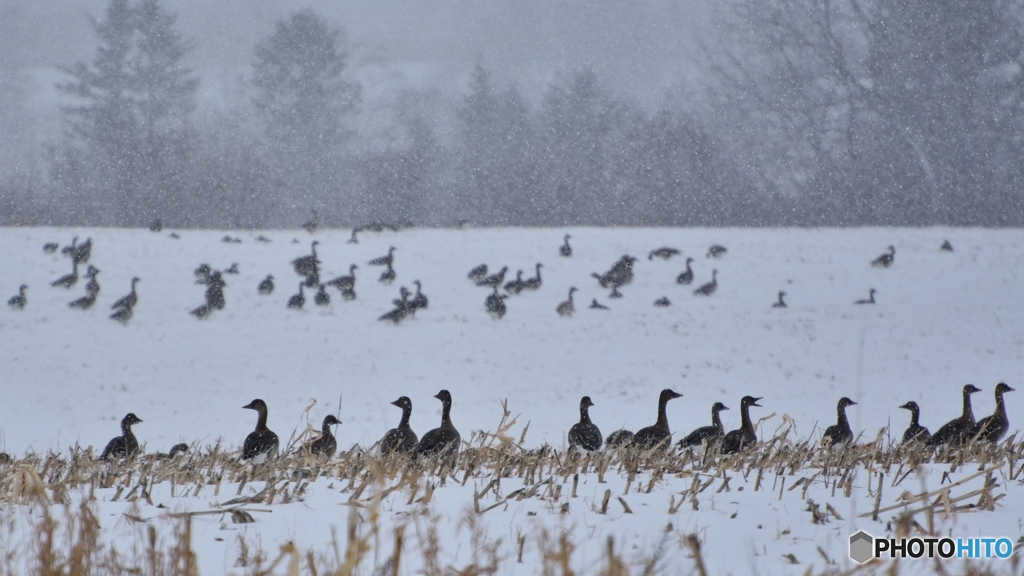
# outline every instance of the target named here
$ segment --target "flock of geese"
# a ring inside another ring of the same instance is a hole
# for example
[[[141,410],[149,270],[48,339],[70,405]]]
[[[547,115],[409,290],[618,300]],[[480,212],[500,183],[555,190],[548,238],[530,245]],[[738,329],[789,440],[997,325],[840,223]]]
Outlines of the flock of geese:
[[[919,423],[920,410],[916,402],[909,402],[899,407],[911,411],[911,421],[900,442],[901,446],[957,449],[978,443],[995,444],[1007,434],[1009,426],[1003,395],[1014,390],[1003,382],[995,387],[996,407],[992,415],[975,421],[970,396],[981,390],[970,383],[962,388],[963,414],[940,427],[934,434]],[[683,395],[665,388],[659,395],[657,417],[654,424],[633,432],[621,429],[604,438],[598,426],[590,419],[589,408],[595,405],[589,396],[583,396],[579,404],[579,421],[569,428],[567,438],[570,451],[591,452],[606,448],[641,453],[653,450],[668,450],[672,445],[672,435],[667,414],[667,403]],[[442,403],[441,424],[420,437],[409,427],[413,401],[405,395],[390,403],[403,411],[397,426],[387,431],[369,450],[377,449],[380,456],[401,455],[416,457],[448,457],[458,453],[462,438],[451,419],[452,397],[449,391],[443,389],[433,396]],[[749,413],[751,407],[761,407],[761,397],[745,396],[740,400],[741,423],[739,428],[726,432],[719,413],[730,409],[719,401],[711,406],[711,424],[697,428],[674,444],[680,450],[700,448],[707,452],[729,455],[745,451],[758,443],[755,427]],[[261,464],[280,454],[279,436],[268,427],[268,406],[263,399],[256,399],[241,408],[257,411],[256,428],[244,439],[240,458]],[[825,428],[820,445],[827,450],[843,449],[857,439],[846,415],[846,408],[858,404],[846,396],[838,401],[836,423]],[[132,426],[143,421],[130,412],[121,420],[121,435],[110,440],[99,458],[105,460],[135,457],[140,451],[139,443],[132,431]],[[320,436],[301,445],[300,452],[329,459],[335,454],[338,444],[331,427],[342,423],[335,415],[327,415],[323,420]],[[171,457],[187,451],[187,444],[178,444],[167,454],[157,457]]]
[[[285,303],[288,309],[302,309],[306,303],[306,289],[315,290],[312,299],[317,306],[327,306],[332,302],[328,289],[336,290],[343,301],[356,299],[356,264],[350,264],[347,274],[328,280],[321,280],[322,264],[317,252],[318,240],[313,240],[309,254],[291,260],[292,268],[298,276],[297,291]],[[497,320],[508,313],[507,299],[542,287],[542,263],[537,262],[533,276],[524,278],[522,269],[518,271],[515,278],[507,281],[508,265],[490,274],[487,264],[481,264],[471,269],[467,276],[476,285],[491,290],[484,300],[484,309]],[[89,265],[83,276],[88,279],[85,295],[68,303],[70,308],[85,310],[94,306],[100,289],[97,279],[100,270],[88,263],[92,253],[92,239],[79,244],[77,237],[70,244],[61,248],[54,242],[45,243],[43,251],[52,255],[58,250],[71,260],[72,271],[50,283],[55,287],[70,289],[79,281],[79,266]],[[237,263],[224,270],[216,270],[204,263],[194,270],[195,282],[206,286],[203,303],[189,312],[194,316],[203,320],[225,307],[225,275],[239,274]],[[620,289],[633,282],[636,257],[627,254],[616,260],[606,272],[591,274],[601,288],[610,290],[608,299],[622,298]],[[403,286],[392,303],[394,307],[380,316],[379,320],[398,324],[429,305],[419,280],[414,280],[415,294]],[[133,277],[130,292],[112,304],[110,318],[124,324],[129,322],[138,299],[136,285],[140,278]],[[386,255],[368,261],[367,265],[384,267],[377,280],[388,286],[398,277],[394,267],[396,247],[390,246]],[[579,290],[571,285],[567,299],[557,304],[555,311],[560,317],[572,316],[576,310],[573,294]],[[718,290],[718,269],[712,269],[711,280],[693,289],[694,296],[707,297]],[[677,285],[691,285],[695,279],[692,257],[687,257],[684,269],[674,278]],[[8,305],[15,310],[24,309],[28,303],[27,286],[22,283],[17,294],[8,299]],[[890,268],[895,262],[895,247],[889,246],[887,251],[870,262],[875,267]],[[658,258],[666,261],[681,254],[680,249],[661,247],[649,252],[648,261]],[[275,277],[269,273],[255,288],[259,295],[271,295],[275,289]],[[710,259],[722,258],[729,250],[715,243],[707,249],[706,257]],[[558,250],[562,258],[572,257],[571,235],[566,234]],[[858,305],[875,305],[876,289],[870,288],[868,298],[854,301]],[[787,308],[786,292],[780,290],[772,308]],[[303,226],[312,233],[319,228],[318,216],[315,212],[312,220]],[[609,310],[608,306],[594,298],[588,308],[596,310]],[[657,308],[671,306],[671,300],[662,296],[653,303]],[[356,232],[375,228],[368,226],[354,229],[349,244],[358,242]],[[238,243],[241,239],[224,236],[223,242]],[[158,220],[150,229],[159,232],[163,227]],[[946,240],[940,250],[952,251],[952,246]],[[265,242],[271,241],[260,234],[256,241]]]

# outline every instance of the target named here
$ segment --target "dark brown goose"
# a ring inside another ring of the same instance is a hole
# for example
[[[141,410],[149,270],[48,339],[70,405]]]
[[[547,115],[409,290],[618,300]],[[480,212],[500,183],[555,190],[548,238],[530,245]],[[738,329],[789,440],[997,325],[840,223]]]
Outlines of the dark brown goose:
[[[488,312],[493,318],[498,319],[502,318],[507,311],[504,301],[509,296],[506,294],[499,295],[496,290],[493,294],[489,295],[485,300],[485,307]]]
[[[756,432],[749,415],[749,408],[752,406],[762,407],[757,403],[761,398],[758,397],[746,396],[741,399],[741,427],[726,434],[723,439],[721,449],[721,454],[734,454],[750,447],[757,443]]]
[[[7,303],[11,308],[18,310],[23,310],[27,303],[27,298],[25,292],[28,286],[23,284],[19,288],[19,293],[8,300]]]
[[[574,287],[570,287],[567,300],[560,303],[556,308],[556,312],[561,316],[571,316],[575,310],[573,300],[573,293],[578,290]]]
[[[650,252],[648,259],[653,260],[654,256],[665,260],[669,260],[673,256],[678,255],[681,253],[678,249],[667,247],[662,247],[657,249]]]
[[[564,237],[563,245],[559,249],[561,256],[566,257],[571,257],[572,253],[572,248],[569,242],[571,235],[567,234]]]
[[[871,265],[877,267],[883,267],[887,268],[891,266],[894,262],[894,258],[895,252],[894,246],[888,246],[888,252],[881,255],[871,262]]]
[[[598,427],[590,420],[588,408],[594,405],[589,396],[583,396],[580,402],[579,408],[580,412],[580,418],[579,422],[573,425],[568,432],[568,440],[570,449],[581,449],[587,451],[595,451],[600,449],[602,444],[602,436]]]
[[[995,393],[996,406],[993,414],[978,421],[972,435],[977,441],[994,443],[999,441],[1007,432],[1009,428],[1009,422],[1004,403],[1003,394],[1007,392],[1011,392],[1016,390],[1004,383],[1000,383],[996,386]]]
[[[725,431],[719,413],[724,410],[729,410],[722,402],[717,402],[711,407],[712,423],[710,426],[699,427],[684,438],[677,445],[681,448],[685,448],[693,446],[700,446],[706,441],[709,446],[719,441],[724,437]]]
[[[773,303],[772,308],[785,308],[788,306],[784,300],[785,295],[786,296],[785,292],[780,290],[778,293],[778,297],[777,302]]]
[[[121,420],[121,436],[116,437],[109,441],[100,457],[103,461],[114,458],[131,458],[137,455],[139,451],[139,445],[137,440],[131,430],[132,425],[144,422],[133,413],[129,413]]]
[[[976,423],[972,408],[970,395],[982,390],[971,384],[963,386],[962,392],[963,406],[961,416],[943,425],[927,442],[927,446],[940,446],[948,444],[953,446],[957,446],[967,442],[972,438],[976,428]]]
[[[488,276],[476,282],[476,286],[484,286],[494,288],[501,286],[504,280],[504,277],[508,269],[508,266],[503,266],[499,272],[490,276]]]
[[[272,293],[274,289],[273,275],[268,274],[266,278],[261,281],[258,286],[258,293],[264,295],[268,295]]]
[[[919,443],[927,443],[931,436],[929,430],[925,427],[919,424],[919,408],[916,402],[911,401],[899,407],[902,409],[908,409],[911,413],[911,422],[909,426],[902,436],[902,444]]]
[[[262,399],[255,399],[242,408],[255,410],[258,414],[258,420],[255,430],[248,435],[243,443],[242,458],[257,463],[262,463],[276,455],[279,447],[279,440],[277,435],[267,427],[268,407]]]
[[[863,299],[855,301],[855,304],[860,305],[872,305],[876,303],[875,298],[876,290],[872,287],[869,291],[869,299]]]
[[[303,446],[304,451],[310,454],[330,459],[337,450],[337,441],[334,435],[331,433],[330,426],[335,425],[340,425],[342,422],[332,415],[328,415],[323,419],[321,434],[318,438]]]
[[[377,265],[390,267],[393,266],[394,256],[395,247],[391,246],[388,251],[387,255],[373,259],[368,262],[369,265]]]
[[[629,447],[636,449],[645,450],[657,447],[665,449],[669,446],[671,433],[668,422],[666,411],[667,403],[672,399],[683,396],[670,389],[664,389],[659,396],[657,421],[654,425],[643,428],[636,432]]]
[[[853,433],[844,409],[848,407],[857,403],[846,397],[842,397],[837,404],[837,424],[827,427],[824,433],[821,442],[823,446],[830,447],[842,447],[850,443],[853,439]]]
[[[717,271],[716,268],[713,272],[713,277],[711,282],[706,283],[693,291],[695,295],[704,296],[709,296],[713,294],[717,289]]]
[[[389,430],[381,440],[381,454],[385,456],[392,454],[411,454],[415,452],[419,443],[419,439],[409,424],[412,407],[411,400],[405,395],[390,403],[402,409],[402,417],[397,427]]]
[[[421,456],[432,457],[436,456],[443,457],[454,455],[458,452],[460,447],[461,437],[458,431],[451,422],[450,415],[452,400],[450,393],[443,389],[434,397],[442,401],[442,418],[440,427],[434,429],[424,434],[417,447],[416,453]]]
[[[73,261],[73,270],[72,272],[61,277],[51,283],[51,286],[65,288],[69,289],[76,284],[79,278],[78,269],[78,263]]]
[[[542,264],[538,262],[535,267],[535,276],[522,281],[521,290],[536,290],[540,288],[542,284],[541,272],[540,271]]]
[[[111,305],[111,309],[125,308],[132,309],[137,304],[138,298],[136,287],[137,282],[141,280],[137,277],[133,277],[131,281],[131,289],[129,293],[116,301]]]
[[[304,283],[300,282],[298,286],[298,293],[291,296],[287,304],[287,308],[294,309],[300,309],[304,306],[305,300],[303,289],[304,287]]]
[[[688,257],[686,261],[686,270],[681,273],[677,276],[676,281],[679,284],[687,285],[691,284],[694,278],[694,273],[692,269],[691,264],[694,260],[692,257]]]

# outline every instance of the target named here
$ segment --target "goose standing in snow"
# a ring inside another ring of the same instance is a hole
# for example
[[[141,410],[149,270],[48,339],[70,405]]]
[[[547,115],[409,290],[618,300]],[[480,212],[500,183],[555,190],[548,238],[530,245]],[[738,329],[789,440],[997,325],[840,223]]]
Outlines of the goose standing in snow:
[[[121,429],[122,435],[111,439],[100,456],[100,460],[107,460],[111,458],[131,458],[138,454],[139,450],[139,445],[137,440],[131,430],[132,425],[144,422],[133,413],[129,413],[121,420]]]
[[[715,245],[710,246],[707,252],[707,258],[719,258],[727,252],[727,250],[724,246],[715,244]]]
[[[499,295],[496,288],[494,293],[488,296],[485,301],[485,308],[492,317],[496,319],[501,319],[505,314],[507,310],[504,301],[509,296],[506,294]]]
[[[560,303],[556,308],[556,312],[561,316],[571,316],[574,312],[573,293],[578,290],[574,287],[570,287],[567,300]]]
[[[899,407],[911,411],[911,423],[903,435],[901,444],[922,443],[926,443],[930,440],[931,435],[928,429],[919,423],[919,408],[916,402],[911,401]]]
[[[603,310],[608,310],[610,309],[606,306],[598,302],[595,297],[595,299],[592,299],[592,302],[589,307],[590,309]]]
[[[890,245],[888,248],[888,252],[881,255],[871,262],[871,266],[889,268],[894,262],[895,251],[894,246]]]
[[[287,304],[287,308],[294,309],[300,309],[304,306],[305,300],[303,289],[304,287],[304,283],[300,282],[298,288],[298,293],[291,296]]]
[[[268,413],[268,406],[262,399],[257,398],[242,408],[255,410],[258,414],[258,420],[255,430],[246,437],[243,444],[242,459],[249,460],[258,465],[275,456],[279,447],[279,437],[267,427]]]
[[[519,295],[523,288],[523,279],[522,277],[523,271],[518,269],[516,278],[505,283],[503,289],[508,293],[512,295]]]
[[[467,278],[475,282],[479,282],[480,281],[487,277],[488,268],[486,264],[480,264],[472,269],[468,274]]]
[[[540,270],[542,266],[542,263],[537,263],[535,269],[535,276],[522,281],[521,290],[536,290],[540,288],[542,283],[541,273]]]
[[[564,237],[564,241],[562,246],[560,246],[559,252],[562,257],[571,257],[572,253],[572,248],[569,242],[571,235],[567,234]]]
[[[972,435],[977,441],[994,443],[999,441],[1007,432],[1009,428],[1009,422],[1003,398],[1003,394],[1007,392],[1011,392],[1015,390],[1008,385],[1001,382],[996,386],[995,393],[996,407],[993,414],[978,421]]]
[[[710,445],[721,440],[724,436],[725,432],[719,413],[724,410],[729,410],[722,402],[716,402],[712,407],[711,411],[712,417],[712,424],[708,426],[699,427],[681,440],[677,445],[681,448],[685,448],[693,446],[700,446],[705,440]]]
[[[580,414],[580,420],[570,428],[567,436],[569,444],[570,450],[576,448],[588,451],[594,451],[599,450],[602,444],[602,436],[598,427],[590,420],[588,408],[594,405],[589,396],[583,396],[580,402],[579,408]]]
[[[714,269],[712,281],[705,284],[694,290],[694,295],[705,296],[709,296],[713,294],[717,289],[717,269]]]
[[[669,260],[672,256],[677,255],[681,253],[678,249],[667,247],[661,247],[650,252],[648,258],[649,260],[653,260],[654,256],[665,260]]]
[[[78,269],[78,263],[73,261],[73,270],[72,272],[61,277],[51,283],[51,286],[69,289],[76,284],[79,278]]]
[[[657,447],[664,449],[668,447],[671,434],[666,413],[667,403],[672,399],[682,397],[682,395],[670,389],[664,389],[659,396],[657,421],[654,425],[643,428],[636,432],[630,445],[633,449],[646,450]]]
[[[778,293],[778,297],[777,302],[773,303],[772,306],[774,308],[785,308],[788,306],[784,300],[785,295],[786,297],[786,292],[780,290]]]
[[[721,454],[734,454],[752,446],[757,442],[756,432],[749,414],[749,408],[753,406],[760,407],[762,406],[756,403],[762,398],[749,396],[746,396],[741,399],[741,427],[726,434],[723,439],[721,446]]]
[[[442,389],[435,397],[442,402],[442,419],[440,427],[428,431],[421,439],[416,450],[417,455],[428,457],[438,456],[443,458],[454,455],[460,450],[461,436],[452,423],[450,416],[450,412],[452,404],[452,397],[447,390]]]
[[[330,304],[330,296],[327,294],[325,284],[320,284],[317,291],[314,296],[314,303],[319,306],[326,306]]]
[[[391,267],[393,265],[395,246],[390,246],[387,255],[370,260],[368,263],[370,265]]]
[[[329,459],[333,456],[337,449],[337,440],[330,430],[330,426],[343,424],[333,415],[327,415],[322,422],[321,435],[316,439],[303,446],[303,451],[319,457]]]
[[[691,284],[694,278],[694,273],[691,267],[691,263],[695,260],[691,257],[688,257],[686,261],[686,270],[681,273],[677,276],[676,281],[679,284],[687,285]]]
[[[845,411],[848,406],[858,404],[847,397],[842,397],[837,404],[837,424],[828,427],[824,432],[821,441],[822,445],[830,448],[841,447],[850,443],[853,439],[853,433]]]
[[[268,295],[272,293],[274,289],[274,279],[273,275],[269,274],[261,281],[258,286],[258,293],[262,295]]]
[[[927,442],[927,446],[940,446],[948,444],[955,446],[961,445],[972,438],[977,424],[974,416],[970,396],[982,390],[971,384],[966,384],[962,390],[962,415],[948,422],[938,429]]]
[[[8,300],[7,303],[11,308],[22,311],[27,303],[27,300],[25,292],[28,286],[23,284],[19,288],[19,293]]]
[[[402,416],[399,425],[395,428],[388,430],[380,442],[380,449],[383,456],[395,453],[402,454],[411,454],[415,452],[419,443],[418,437],[409,424],[412,407],[411,400],[405,395],[390,403],[402,409]]]
[[[872,305],[876,303],[875,298],[876,291],[873,287],[869,291],[869,299],[862,299],[855,301],[855,304],[860,305]]]
[[[116,301],[111,305],[111,309],[126,308],[131,309],[137,304],[138,298],[136,287],[136,284],[141,280],[137,277],[133,277],[131,281],[131,288],[129,293]]]
[[[416,293],[410,301],[409,304],[410,311],[414,314],[416,310],[427,308],[429,302],[427,297],[421,292],[421,282],[417,280],[412,281],[416,286]]]

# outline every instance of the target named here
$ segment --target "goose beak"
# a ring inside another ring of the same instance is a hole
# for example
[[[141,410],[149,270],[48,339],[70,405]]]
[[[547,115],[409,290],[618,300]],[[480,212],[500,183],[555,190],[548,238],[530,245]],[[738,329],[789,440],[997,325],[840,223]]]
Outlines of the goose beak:
[[[758,407],[762,407],[761,405],[756,402],[758,402],[764,397],[756,397],[758,398],[754,398],[754,402],[750,405]]]

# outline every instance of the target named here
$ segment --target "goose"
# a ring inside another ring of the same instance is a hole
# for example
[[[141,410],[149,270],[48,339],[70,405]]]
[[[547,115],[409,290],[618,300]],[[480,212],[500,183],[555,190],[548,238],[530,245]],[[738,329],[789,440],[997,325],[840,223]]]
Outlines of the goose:
[[[487,297],[485,301],[485,307],[491,316],[496,319],[501,319],[505,314],[507,310],[504,301],[509,296],[506,294],[498,295],[496,289],[495,292]]]
[[[940,245],[940,250],[943,251],[947,251],[952,252],[953,248],[951,244],[948,240],[945,240],[941,246]]]
[[[311,209],[312,217],[306,222],[302,226],[308,233],[313,234],[320,226],[320,218],[318,213],[316,209]]]
[[[90,260],[92,244],[91,238],[87,238],[85,242],[79,245],[77,245],[71,255],[73,263],[78,264],[86,263]]]
[[[1009,422],[1004,403],[1003,394],[1007,392],[1011,392],[1015,390],[1006,384],[1001,382],[996,386],[995,393],[996,407],[993,414],[978,421],[972,435],[977,441],[995,443],[999,441],[1007,432],[1009,428]]]
[[[567,300],[560,303],[556,308],[556,312],[561,316],[571,316],[574,312],[573,293],[578,290],[574,287],[570,287]]]
[[[774,308],[785,308],[788,306],[784,300],[784,296],[786,296],[786,292],[780,290],[778,293],[778,297],[777,302],[773,303],[772,306]]]
[[[526,290],[536,290],[540,288],[542,284],[541,272],[540,271],[542,264],[537,262],[535,269],[535,276],[522,281],[521,289]]]
[[[480,264],[472,269],[468,274],[467,278],[476,282],[480,281],[487,277],[488,268],[486,264]]]
[[[293,268],[299,276],[310,276],[318,273],[318,267],[320,262],[317,255],[316,248],[320,241],[314,240],[311,244],[311,254],[297,258],[292,261]]]
[[[223,288],[226,284],[222,279],[220,271],[216,271],[211,274],[205,296],[207,304],[217,309],[223,309],[226,303]]]
[[[314,296],[314,301],[316,305],[321,306],[326,306],[330,304],[330,296],[327,294],[325,285],[321,284],[318,289]]]
[[[55,253],[59,246],[56,242],[48,242],[43,245],[43,251],[48,254],[52,254]]]
[[[261,234],[254,239],[258,242],[265,243],[270,243],[271,241],[270,239],[265,236]]]
[[[523,280],[522,276],[523,272],[522,270],[517,270],[516,278],[505,283],[503,289],[511,295],[517,295],[523,290]]]
[[[837,404],[837,424],[828,427],[824,432],[821,442],[822,446],[831,448],[844,446],[850,443],[853,439],[853,433],[846,415],[845,409],[849,406],[858,404],[847,397],[842,397]]]
[[[713,294],[717,289],[717,270],[714,268],[712,281],[705,284],[694,290],[694,295],[705,296],[709,296]]]
[[[354,244],[358,243],[357,233],[361,230],[358,226],[352,229],[350,238],[345,242],[349,244]]]
[[[212,269],[210,265],[206,263],[202,263],[193,271],[194,275],[197,279],[196,284],[205,284],[207,281],[212,271]]]
[[[884,253],[871,262],[871,266],[889,268],[894,262],[895,251],[894,246],[890,245],[887,253]]]
[[[262,399],[257,398],[241,408],[255,410],[258,414],[258,420],[255,430],[246,437],[243,444],[242,459],[249,460],[258,465],[275,456],[279,447],[279,440],[277,435],[267,427],[268,407]]]
[[[304,306],[305,300],[303,290],[303,284],[304,283],[300,282],[298,288],[298,293],[291,296],[287,303],[287,307],[293,309],[300,309]]]
[[[71,308],[75,308],[84,310],[89,309],[95,304],[96,298],[96,294],[88,291],[86,295],[69,303],[68,306]]]
[[[443,388],[439,393],[433,396],[442,402],[442,419],[440,427],[428,431],[421,439],[416,450],[417,455],[428,457],[446,457],[456,454],[460,447],[461,437],[458,431],[451,422],[450,415],[452,400],[450,393]]]
[[[393,268],[389,264],[386,269],[382,272],[378,280],[383,284],[388,285],[392,283],[396,277],[396,274]]]
[[[562,257],[571,257],[572,253],[572,248],[569,242],[571,235],[567,234],[564,237],[564,241],[562,245],[559,250]]]
[[[592,299],[592,302],[589,307],[590,309],[603,310],[608,310],[610,309],[606,306],[601,304],[596,299]]]
[[[380,449],[383,456],[395,453],[400,454],[410,454],[416,451],[419,441],[418,437],[409,425],[412,406],[411,400],[405,395],[390,403],[402,409],[402,417],[397,427],[389,430],[380,441]]]
[[[19,293],[8,300],[7,303],[12,309],[22,310],[28,302],[25,293],[27,286],[23,284],[19,288]]]
[[[624,429],[620,429],[610,434],[605,440],[605,444],[609,449],[629,446],[632,442],[635,435],[633,432]]]
[[[156,454],[156,458],[159,460],[168,460],[176,458],[178,455],[187,453],[189,449],[189,445],[182,443],[178,443],[173,446],[167,454],[161,453]]]
[[[666,297],[662,297],[655,301],[654,304],[655,307],[667,307],[671,305],[670,300]]]
[[[321,434],[317,439],[303,446],[303,450],[309,454],[329,459],[333,456],[337,449],[337,441],[334,435],[331,433],[330,426],[343,424],[334,415],[329,415],[324,418],[322,425]]]
[[[669,260],[672,256],[677,255],[681,253],[678,249],[667,247],[663,247],[650,251],[648,259],[653,260],[654,256],[665,260]]]
[[[69,289],[77,283],[79,277],[78,270],[78,263],[73,261],[73,272],[63,276],[52,282],[51,286]]]
[[[133,413],[129,413],[121,420],[121,429],[122,435],[111,439],[100,456],[100,460],[107,460],[113,458],[131,458],[138,454],[139,450],[139,445],[137,440],[131,430],[132,425],[144,422]]]
[[[137,277],[133,277],[131,281],[131,289],[129,293],[116,301],[112,304],[111,309],[125,308],[132,309],[136,304],[138,299],[137,295],[136,286],[137,282],[141,280]]]
[[[929,430],[925,427],[919,424],[919,408],[916,402],[911,401],[899,407],[911,411],[911,422],[909,426],[902,436],[902,444],[919,443],[927,443],[931,436]]]
[[[982,390],[969,383],[962,388],[962,396],[963,406],[961,416],[948,422],[938,429],[927,442],[927,446],[940,446],[948,444],[954,446],[962,444],[971,439],[976,429],[976,422],[974,417],[970,398],[972,394]]]
[[[351,291],[354,287],[356,280],[354,273],[359,267],[355,264],[351,264],[349,270],[349,274],[337,277],[325,283],[326,285],[335,287],[342,292]]]
[[[869,299],[864,299],[856,300],[854,304],[861,305],[872,305],[876,303],[875,298],[876,291],[873,287],[869,291]]]
[[[100,271],[90,264],[84,277],[89,278],[89,282],[85,285],[86,292],[95,296],[100,292],[100,286],[97,282],[96,277]]]
[[[410,312],[408,298],[411,294],[404,286],[400,288],[400,299],[395,299],[392,301],[395,306],[395,308],[381,316],[378,320],[383,321],[390,321],[397,326]]]
[[[230,267],[224,270],[224,273],[229,274],[239,274],[238,264],[237,263],[233,263]]]
[[[501,286],[508,268],[507,266],[503,266],[499,272],[476,282],[476,286],[483,286],[495,288]]]
[[[691,263],[695,260],[691,257],[688,257],[686,261],[686,270],[681,273],[677,276],[676,281],[679,284],[687,285],[691,284],[694,278],[694,273],[691,267]]]
[[[724,427],[721,421],[719,413],[724,410],[729,410],[722,402],[716,402],[711,408],[712,420],[712,425],[697,428],[677,443],[677,447],[684,448],[695,446],[700,446],[706,441],[709,446],[721,440],[725,433]]]
[[[133,307],[127,306],[118,309],[112,314],[108,317],[115,320],[121,324],[126,325],[133,316]]]
[[[423,309],[427,308],[429,302],[426,296],[421,292],[421,282],[417,280],[412,281],[416,286],[416,292],[409,304],[410,310],[414,312],[419,309]]]
[[[602,445],[602,436],[599,429],[590,419],[588,409],[594,405],[589,396],[583,396],[579,404],[580,418],[579,422],[573,425],[570,429],[567,436],[570,449],[581,449],[587,451],[595,451],[600,449]]]
[[[148,229],[152,232],[158,233],[162,231],[163,227],[161,219],[157,218],[149,225]]]
[[[390,246],[387,255],[370,260],[367,264],[374,265],[386,266],[390,268],[393,264],[393,254],[396,247]]]
[[[269,274],[261,281],[258,286],[258,293],[264,295],[268,295],[272,293],[274,289],[273,275]]]
[[[646,450],[657,447],[664,449],[668,447],[671,434],[666,413],[667,402],[683,396],[670,389],[665,389],[659,394],[658,413],[656,424],[641,429],[634,435],[630,447],[635,449]]]
[[[611,298],[618,298],[622,296],[618,291],[619,287],[624,286],[632,282],[634,276],[633,272],[633,268],[636,258],[628,255],[624,255],[604,275],[592,274],[603,288],[612,287],[612,293],[608,296]]]
[[[169,235],[170,238],[175,239],[179,239],[180,237],[177,233],[173,232],[172,231]]]
[[[727,250],[724,246],[715,244],[715,245],[710,246],[707,252],[707,258],[719,258],[727,252]]]
[[[741,399],[741,427],[726,434],[723,438],[721,446],[721,454],[734,454],[752,446],[757,442],[756,432],[749,415],[749,408],[752,406],[761,407],[757,402],[762,399],[758,397],[746,396]]]

